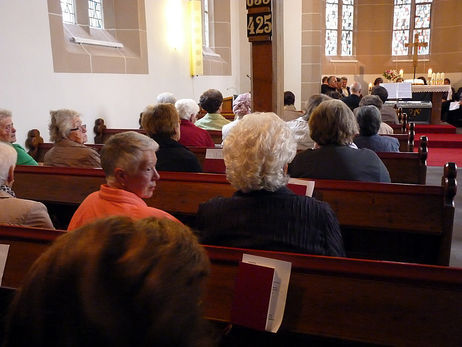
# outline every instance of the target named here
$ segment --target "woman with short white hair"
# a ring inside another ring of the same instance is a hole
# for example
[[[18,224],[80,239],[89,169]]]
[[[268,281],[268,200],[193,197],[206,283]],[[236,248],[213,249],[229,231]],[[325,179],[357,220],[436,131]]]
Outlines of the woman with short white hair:
[[[54,228],[47,211],[47,208],[42,203],[34,201],[16,198],[12,186],[14,179],[14,170],[17,158],[16,150],[10,145],[4,142],[0,142],[0,223],[13,224],[46,228]]]
[[[50,138],[55,144],[44,156],[44,165],[49,166],[68,167],[91,168],[100,168],[101,164],[99,154],[94,150],[84,145],[87,140],[86,129],[86,125],[82,123],[81,117],[79,113],[73,110],[65,109],[61,109],[54,111],[50,111],[51,119],[49,126]]]
[[[275,113],[254,113],[246,116],[233,128],[224,142],[223,152],[227,177],[232,186],[238,190],[231,198],[216,197],[200,205],[197,217],[197,227],[200,231],[201,243],[237,247],[299,252],[335,256],[345,256],[342,238],[337,219],[328,204],[309,197],[296,195],[286,187],[288,182],[287,167],[296,154],[296,143],[291,131],[284,122]]]
[[[249,93],[239,94],[233,102],[233,112],[236,118],[232,122],[223,126],[222,131],[222,140],[224,141],[227,136],[231,130],[237,123],[239,121],[247,114],[251,113],[251,94]]]
[[[180,99],[175,103],[175,107],[179,115],[180,119],[180,128],[181,136],[179,140],[180,143],[185,146],[210,147],[214,148],[214,143],[210,135],[207,131],[194,125],[201,107],[192,99]]]

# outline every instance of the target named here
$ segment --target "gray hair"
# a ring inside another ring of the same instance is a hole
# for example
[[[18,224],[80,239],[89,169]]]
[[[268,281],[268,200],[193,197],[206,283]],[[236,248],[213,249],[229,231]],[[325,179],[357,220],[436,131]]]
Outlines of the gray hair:
[[[194,100],[190,99],[179,99],[175,104],[175,106],[179,115],[180,119],[190,120],[191,116],[196,114],[200,111],[200,107],[199,106]]]
[[[224,141],[223,152],[227,178],[233,187],[244,192],[264,189],[270,191],[275,191],[288,183],[289,176],[285,173],[284,168],[295,157],[297,145],[291,130],[276,114],[270,112],[266,113],[252,113],[244,117],[230,132]]]
[[[68,137],[70,131],[74,126],[74,119],[80,118],[80,114],[76,111],[68,109],[58,109],[60,110],[50,111],[51,119],[49,126],[50,140],[53,142],[58,142]]]
[[[144,151],[158,151],[159,146],[156,142],[147,136],[133,131],[119,133],[110,137],[104,145],[100,153],[101,161],[101,165],[106,175],[106,179],[108,183],[112,183],[115,179],[114,172],[116,168],[121,168],[130,173],[135,172],[142,158]]]
[[[0,121],[6,118],[11,118],[12,116],[12,115],[11,111],[5,109],[1,109],[0,107]]]
[[[0,185],[5,184],[8,178],[8,173],[10,168],[15,166],[17,159],[17,153],[13,146],[8,143],[4,142],[0,142]]]
[[[333,99],[331,97],[324,94],[313,94],[308,100],[305,105],[306,113],[303,117],[307,121],[314,110],[318,105],[324,101],[331,100]]]
[[[365,136],[371,136],[377,134],[380,128],[381,122],[381,114],[379,110],[376,106],[372,105],[365,106],[359,107],[356,115],[359,126],[360,135]]]
[[[361,84],[358,82],[353,82],[350,87],[350,90],[353,92],[361,92],[362,88]]]
[[[360,107],[363,106],[371,105],[376,106],[379,110],[383,107],[383,103],[379,96],[375,95],[366,95],[360,100],[359,105]]]
[[[176,101],[176,99],[173,93],[168,92],[164,92],[157,95],[157,103],[168,103],[174,105],[175,105]]]

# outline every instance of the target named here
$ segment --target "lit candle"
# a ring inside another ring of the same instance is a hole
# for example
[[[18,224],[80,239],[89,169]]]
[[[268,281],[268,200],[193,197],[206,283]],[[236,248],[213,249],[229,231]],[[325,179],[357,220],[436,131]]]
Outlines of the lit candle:
[[[369,93],[370,95],[373,87],[373,84],[371,83],[369,83],[368,88]]]
[[[427,74],[428,78],[432,78],[432,70],[430,67],[428,70],[428,76]]]
[[[402,79],[403,77],[403,73],[404,73],[403,69],[400,69],[399,74]]]

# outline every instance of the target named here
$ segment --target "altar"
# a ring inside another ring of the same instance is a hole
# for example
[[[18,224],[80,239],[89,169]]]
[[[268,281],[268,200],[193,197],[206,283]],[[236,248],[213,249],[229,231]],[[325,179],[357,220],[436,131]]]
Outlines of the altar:
[[[431,124],[441,124],[441,116],[442,98],[444,93],[451,93],[451,85],[411,85],[412,99],[402,99],[391,101],[394,97],[390,97],[390,101],[386,103],[397,104],[397,107],[402,107],[404,111],[418,122],[423,122]],[[430,100],[425,100],[420,96],[415,94],[422,94],[427,93],[431,95]],[[405,109],[409,109],[407,113]],[[431,112],[429,112],[431,107]]]

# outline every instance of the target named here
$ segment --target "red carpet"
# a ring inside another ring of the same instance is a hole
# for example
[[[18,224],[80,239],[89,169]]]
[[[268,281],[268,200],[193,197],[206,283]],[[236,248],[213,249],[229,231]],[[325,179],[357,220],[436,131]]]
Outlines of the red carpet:
[[[458,167],[462,167],[462,149],[458,148],[429,148],[427,163],[428,166],[444,166],[448,162],[455,162]]]
[[[420,137],[424,135],[428,137],[428,148],[459,148],[462,152],[462,134],[435,133],[416,133],[415,138],[415,147],[418,147],[420,143]]]
[[[415,132],[418,133],[424,133],[428,134],[431,133],[436,133],[455,134],[456,132],[456,127],[453,126],[449,124],[439,125],[415,124]]]

